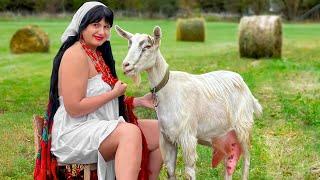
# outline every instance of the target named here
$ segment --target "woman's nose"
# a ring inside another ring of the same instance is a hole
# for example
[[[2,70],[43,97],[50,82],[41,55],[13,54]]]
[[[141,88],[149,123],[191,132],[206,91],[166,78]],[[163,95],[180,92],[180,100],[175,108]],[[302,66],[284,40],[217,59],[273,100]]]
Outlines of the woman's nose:
[[[106,34],[106,30],[105,32],[104,28],[99,28],[98,33],[102,35],[102,34]]]

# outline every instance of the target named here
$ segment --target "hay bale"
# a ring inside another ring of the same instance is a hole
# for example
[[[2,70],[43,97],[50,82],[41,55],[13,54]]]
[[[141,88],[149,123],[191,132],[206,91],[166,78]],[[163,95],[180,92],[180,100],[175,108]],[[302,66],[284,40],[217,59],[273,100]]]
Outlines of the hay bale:
[[[11,52],[17,54],[21,53],[34,52],[48,52],[49,50],[49,39],[47,33],[46,33],[37,26],[35,25],[29,25],[27,26],[22,28],[17,31],[13,36],[11,40],[10,45]]]
[[[205,20],[202,18],[191,18],[189,19],[178,19],[177,24],[176,35],[176,39],[179,41],[205,41]]]
[[[281,58],[282,40],[282,27],[281,18],[278,16],[252,16],[250,17],[244,17],[240,20],[239,29],[239,45],[240,57],[258,58],[265,57]]]

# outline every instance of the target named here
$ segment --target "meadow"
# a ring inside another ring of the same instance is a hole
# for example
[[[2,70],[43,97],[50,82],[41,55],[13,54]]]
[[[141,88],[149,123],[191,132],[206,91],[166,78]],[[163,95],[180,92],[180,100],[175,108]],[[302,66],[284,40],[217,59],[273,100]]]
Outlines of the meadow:
[[[170,70],[177,70],[198,74],[216,70],[231,70],[241,74],[256,98],[259,100],[264,109],[262,117],[256,119],[252,135],[251,158],[250,179],[320,179],[320,24],[310,23],[297,24],[289,23],[283,24],[283,50],[281,59],[254,59],[240,58],[238,52],[237,23],[211,22],[206,23],[206,39],[205,43],[193,42],[176,42],[175,37],[176,21],[166,20],[124,20],[114,20],[116,24],[133,33],[151,33],[154,26],[159,25],[162,29],[163,36],[161,44],[161,51],[170,66]],[[32,179],[35,153],[34,149],[32,119],[33,114],[44,114],[48,97],[49,81],[53,59],[60,45],[60,37],[68,23],[70,19],[44,19],[36,18],[15,19],[11,20],[5,19],[0,20],[0,163],[0,179]],[[38,24],[50,37],[50,53],[11,54],[9,49],[10,39],[16,30],[28,24]],[[116,31],[112,30],[111,42],[118,74],[121,79],[129,84],[127,95],[140,96],[148,92],[149,86],[146,75],[142,74],[142,82],[139,88],[132,81],[123,75],[120,65],[127,51],[127,42],[116,35]],[[215,169],[211,169],[211,149],[198,145],[197,179],[223,179],[223,169],[222,165]],[[140,118],[157,118],[153,111],[140,108],[135,111]],[[177,179],[183,179],[184,175],[182,153],[178,153]],[[241,179],[241,163],[239,163],[233,179]],[[165,179],[166,172],[162,171],[159,179]]]

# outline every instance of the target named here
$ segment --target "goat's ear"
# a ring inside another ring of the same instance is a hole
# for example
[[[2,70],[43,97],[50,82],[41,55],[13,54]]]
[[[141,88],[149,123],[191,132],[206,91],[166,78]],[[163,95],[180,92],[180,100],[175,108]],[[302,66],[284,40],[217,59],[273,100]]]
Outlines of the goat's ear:
[[[129,32],[126,31],[122,29],[117,25],[115,25],[116,33],[117,31],[118,35],[124,38],[130,40],[133,35]]]
[[[161,32],[161,28],[159,26],[155,26],[153,30],[154,42],[155,40],[155,45],[159,45],[158,46],[160,45],[161,35],[162,37]]]

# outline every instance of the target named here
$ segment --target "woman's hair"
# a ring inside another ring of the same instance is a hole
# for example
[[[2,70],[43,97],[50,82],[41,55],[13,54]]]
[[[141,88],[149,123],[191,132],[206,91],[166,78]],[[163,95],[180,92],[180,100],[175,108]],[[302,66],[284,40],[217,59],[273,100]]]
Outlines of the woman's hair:
[[[112,10],[106,7],[101,5],[97,5],[88,11],[81,21],[78,32],[75,36],[69,36],[65,42],[62,45],[59,50],[54,59],[50,83],[49,97],[48,118],[52,120],[60,104],[59,102],[58,85],[58,74],[61,61],[63,55],[68,48],[72,46],[75,42],[79,41],[81,32],[86,28],[89,24],[98,22],[104,18],[106,22],[108,22],[112,27],[113,23],[113,14]],[[105,62],[109,67],[113,76],[117,77],[115,66],[115,62],[113,58],[110,42],[106,40],[101,46],[97,47],[97,50],[100,51]],[[119,115],[127,119],[124,112],[124,96],[119,96]]]

